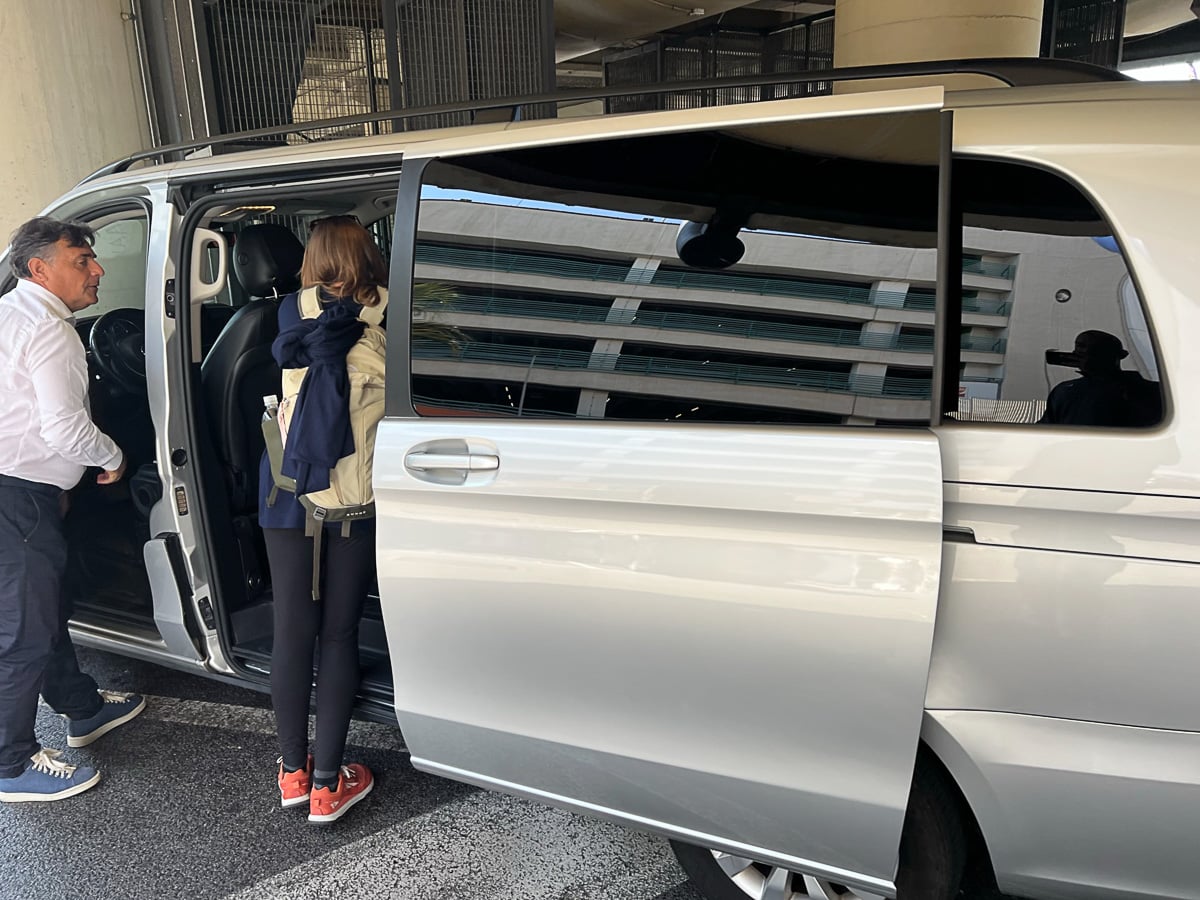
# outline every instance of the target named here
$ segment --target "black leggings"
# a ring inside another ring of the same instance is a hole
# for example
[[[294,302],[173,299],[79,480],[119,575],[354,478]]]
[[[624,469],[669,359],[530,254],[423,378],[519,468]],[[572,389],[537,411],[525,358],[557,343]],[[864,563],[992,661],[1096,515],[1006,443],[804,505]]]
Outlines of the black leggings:
[[[308,719],[313,677],[314,646],[318,651],[314,769],[334,772],[342,763],[350,718],[360,678],[358,628],[365,600],[375,576],[375,530],[373,521],[358,521],[344,539],[336,529],[326,529],[323,538],[321,599],[312,600],[312,538],[306,537],[302,529],[263,529],[273,584],[274,634],[271,669],[271,691],[283,761],[290,768],[303,767],[308,751]]]

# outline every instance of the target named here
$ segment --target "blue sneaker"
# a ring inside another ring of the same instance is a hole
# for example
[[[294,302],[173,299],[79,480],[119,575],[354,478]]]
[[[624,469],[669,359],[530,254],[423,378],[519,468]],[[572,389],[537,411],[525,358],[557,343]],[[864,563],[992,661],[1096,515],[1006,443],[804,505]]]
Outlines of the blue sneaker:
[[[100,711],[86,719],[67,719],[68,746],[72,748],[84,747],[110,731],[139,715],[145,709],[145,699],[140,695],[100,690],[99,693],[104,702]]]
[[[60,760],[61,751],[43,748],[33,755],[24,771],[15,777],[0,779],[0,802],[39,802],[59,800],[84,792],[97,784],[101,776],[95,769],[70,765]]]

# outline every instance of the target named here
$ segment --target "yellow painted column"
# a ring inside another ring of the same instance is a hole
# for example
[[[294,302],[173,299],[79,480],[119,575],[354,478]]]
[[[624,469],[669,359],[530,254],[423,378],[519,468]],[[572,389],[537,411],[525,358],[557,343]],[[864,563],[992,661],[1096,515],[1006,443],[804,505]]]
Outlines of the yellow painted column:
[[[0,33],[4,38],[5,55],[3,75],[0,79],[0,121],[4,121],[3,164],[0,168],[0,248],[19,224],[34,215],[83,178],[106,163],[149,146],[147,118],[127,0],[0,0]]]
[[[834,20],[834,65],[838,68],[937,60],[1000,57],[1037,57],[1040,49],[1043,0],[838,0]],[[905,87],[929,83],[929,79],[896,79],[885,82],[839,83],[839,93],[886,87]],[[993,79],[957,75],[949,80],[939,77],[936,81],[956,88],[997,86]]]

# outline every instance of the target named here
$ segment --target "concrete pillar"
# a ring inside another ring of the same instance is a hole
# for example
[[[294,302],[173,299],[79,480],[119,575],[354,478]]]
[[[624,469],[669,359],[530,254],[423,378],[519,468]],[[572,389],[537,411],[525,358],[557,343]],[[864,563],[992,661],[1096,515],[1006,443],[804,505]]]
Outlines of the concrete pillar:
[[[991,365],[978,363],[967,363],[960,376],[964,380],[979,379],[993,377],[999,374],[997,370],[1000,367]]]
[[[857,0],[838,0],[834,25],[834,64],[837,68],[935,60],[998,57],[1037,57],[1040,49],[1043,0]],[[930,79],[890,79],[885,82],[844,82],[837,85],[838,92],[907,87],[931,83]],[[993,79],[969,76],[933,79],[952,88],[997,86]]]
[[[872,395],[878,395],[881,386],[887,370],[887,364],[860,362],[852,366],[849,378],[851,389],[857,393],[862,393]]]
[[[630,270],[625,279],[627,283],[644,284],[651,283],[662,260],[657,258],[645,257],[638,257],[631,266]]]
[[[874,306],[884,308],[903,308],[909,287],[909,283],[905,281],[880,280],[872,284],[869,295],[870,301]]]
[[[576,418],[604,418],[609,395],[607,390],[581,389],[576,414]]]
[[[621,352],[624,341],[617,339],[598,339],[594,344],[589,362],[588,369],[598,369],[615,370],[617,357]],[[609,391],[585,388],[580,391],[576,414],[577,418],[603,418],[609,396]]]
[[[4,35],[5,75],[0,80],[0,121],[4,122],[3,152],[5,165],[0,168],[0,245],[5,244],[16,227],[103,164],[149,146],[149,135],[144,97],[137,60],[133,24],[128,18],[128,0],[3,0],[0,4],[0,35]]]
[[[609,397],[609,391],[585,388],[581,390],[577,406],[577,418],[603,418]],[[611,339],[599,339],[594,344],[589,368],[615,369],[616,356],[622,351],[623,340]],[[629,324],[633,322],[641,299],[619,297],[615,298],[605,321],[610,324]],[[637,283],[648,282],[657,268],[659,260],[638,260],[626,281]],[[634,277],[634,273],[647,271],[647,265],[649,274],[645,279]]]
[[[629,298],[619,297],[614,299],[604,321],[609,324],[629,324],[633,322],[640,307],[641,300],[637,298]],[[627,281],[634,280],[627,277]]]
[[[872,349],[894,349],[901,327],[899,323],[876,321],[868,321],[863,326],[860,339],[860,346]]]

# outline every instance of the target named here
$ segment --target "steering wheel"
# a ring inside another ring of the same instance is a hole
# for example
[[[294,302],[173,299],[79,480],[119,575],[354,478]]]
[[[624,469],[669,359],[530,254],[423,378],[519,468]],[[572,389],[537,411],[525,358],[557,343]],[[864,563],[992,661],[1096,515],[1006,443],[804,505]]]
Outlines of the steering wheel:
[[[138,309],[120,308],[105,313],[96,320],[90,329],[88,343],[93,358],[103,377],[112,381],[118,388],[127,393],[146,393],[146,379],[144,337],[144,312]]]

